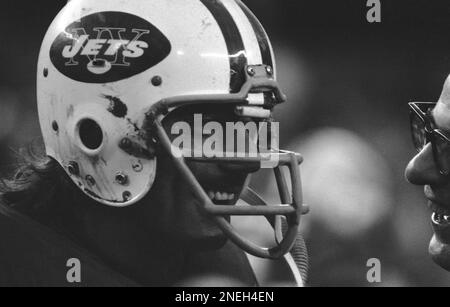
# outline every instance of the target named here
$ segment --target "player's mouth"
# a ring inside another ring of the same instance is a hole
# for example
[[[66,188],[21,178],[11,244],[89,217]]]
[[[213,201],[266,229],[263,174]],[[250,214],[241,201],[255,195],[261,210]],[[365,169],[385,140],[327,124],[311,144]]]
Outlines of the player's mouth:
[[[236,197],[236,193],[223,192],[210,190],[207,193],[210,199],[217,205],[234,205],[237,201]]]
[[[208,196],[211,201],[216,205],[227,206],[234,206],[239,201],[242,191],[246,188],[246,184],[247,174],[243,174],[242,177],[239,173],[239,175],[229,176],[225,176],[202,178],[200,184]]]

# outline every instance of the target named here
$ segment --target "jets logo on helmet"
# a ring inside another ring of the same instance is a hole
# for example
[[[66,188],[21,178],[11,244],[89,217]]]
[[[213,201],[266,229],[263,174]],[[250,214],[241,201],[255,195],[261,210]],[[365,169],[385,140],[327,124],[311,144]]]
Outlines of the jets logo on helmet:
[[[171,48],[170,42],[158,29],[146,20],[130,14],[115,12],[103,12],[90,15],[72,23],[57,37],[52,46],[50,53],[52,61],[57,69],[66,76],[75,80],[90,83],[101,83],[118,81],[142,72],[152,67],[162,61],[169,55]]]
[[[95,39],[90,39],[90,35],[87,34],[86,29],[82,28],[73,29],[72,34],[75,39],[73,45],[68,45],[63,49],[62,54],[63,58],[71,59],[64,65],[69,66],[74,66],[81,65],[75,59],[80,56],[87,56],[90,61],[87,68],[91,72],[95,74],[102,74],[106,73],[114,66],[130,66],[130,63],[125,60],[128,58],[139,58],[144,54],[144,50],[149,47],[148,43],[138,39],[144,35],[149,34],[150,30],[134,29],[131,31],[135,36],[131,41],[123,38],[127,31],[127,28],[117,28],[99,27],[94,29],[97,34]],[[104,39],[105,36],[112,38],[110,39]],[[110,58],[109,62],[106,58]]]

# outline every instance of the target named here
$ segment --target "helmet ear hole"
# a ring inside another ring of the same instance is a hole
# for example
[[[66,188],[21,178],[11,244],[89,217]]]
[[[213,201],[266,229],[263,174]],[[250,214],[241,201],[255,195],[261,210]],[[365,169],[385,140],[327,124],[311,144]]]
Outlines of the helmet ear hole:
[[[103,131],[99,124],[95,121],[91,119],[84,119],[79,122],[79,127],[78,131],[81,142],[87,149],[92,150],[96,150],[100,148],[103,143]]]

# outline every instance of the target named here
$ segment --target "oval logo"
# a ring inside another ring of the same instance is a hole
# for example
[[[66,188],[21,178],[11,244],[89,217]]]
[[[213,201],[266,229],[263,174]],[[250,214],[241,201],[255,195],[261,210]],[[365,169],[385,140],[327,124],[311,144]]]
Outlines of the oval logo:
[[[87,16],[69,25],[63,33],[59,34],[51,46],[50,59],[59,72],[74,80],[87,83],[103,83],[114,82],[128,78],[145,71],[163,61],[171,53],[171,44],[161,31],[147,21],[137,16],[119,12],[102,12]]]

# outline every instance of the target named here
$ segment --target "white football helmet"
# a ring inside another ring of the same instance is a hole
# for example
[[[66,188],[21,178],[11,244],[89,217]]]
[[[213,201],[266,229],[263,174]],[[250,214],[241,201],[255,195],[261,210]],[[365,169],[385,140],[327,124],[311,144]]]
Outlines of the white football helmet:
[[[161,124],[162,119],[176,108],[192,104],[217,103],[235,105],[238,112],[269,118],[273,107],[286,100],[277,83],[275,62],[270,41],[259,21],[240,0],[73,0],[68,3],[52,23],[43,42],[38,65],[37,89],[39,116],[47,154],[59,163],[82,192],[101,204],[117,207],[133,205],[149,192],[155,180],[158,153],[172,154],[171,143]],[[303,160],[298,154],[273,150],[279,162],[275,169],[283,205],[269,206],[250,189],[241,197],[254,206],[247,207],[214,205],[187,166],[184,159],[173,156],[173,161],[201,201],[200,207],[212,217],[226,234],[238,245],[253,255],[270,258],[277,258],[287,253],[294,243],[303,209],[299,165]],[[286,216],[290,227],[284,237],[279,237],[279,246],[269,249],[257,246],[239,235],[227,221],[226,217],[233,215],[263,215],[269,217],[273,224],[280,224],[275,216]],[[288,188],[281,169],[282,165],[290,168],[292,189]],[[247,163],[248,159],[223,158],[220,162]]]

